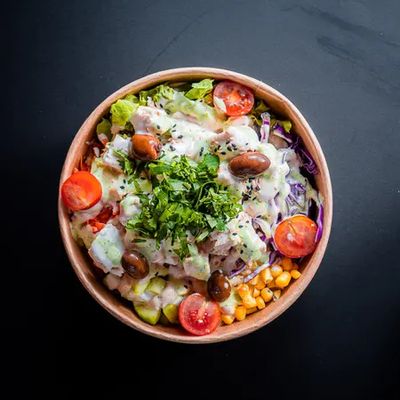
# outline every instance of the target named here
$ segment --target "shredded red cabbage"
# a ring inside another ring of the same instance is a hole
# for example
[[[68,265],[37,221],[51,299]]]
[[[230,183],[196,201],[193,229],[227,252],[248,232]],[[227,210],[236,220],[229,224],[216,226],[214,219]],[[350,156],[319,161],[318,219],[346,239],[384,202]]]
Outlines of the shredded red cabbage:
[[[319,204],[318,208],[318,212],[316,220],[317,226],[318,227],[315,239],[315,242],[317,242],[321,239],[323,231],[324,212],[324,208],[322,204]]]
[[[315,162],[308,151],[305,147],[303,142],[299,136],[293,133],[289,133],[285,131],[283,127],[278,124],[276,124],[273,129],[273,133],[278,136],[285,140],[289,144],[289,148],[293,149],[300,158],[303,166],[307,172],[313,175],[318,174],[318,169]]]
[[[243,271],[246,266],[246,264],[240,257],[236,262],[236,267],[229,273],[228,277],[231,278],[239,274]]]
[[[266,112],[261,114],[261,118],[262,122],[260,129],[260,138],[261,142],[267,142],[269,137],[270,123],[270,114]]]

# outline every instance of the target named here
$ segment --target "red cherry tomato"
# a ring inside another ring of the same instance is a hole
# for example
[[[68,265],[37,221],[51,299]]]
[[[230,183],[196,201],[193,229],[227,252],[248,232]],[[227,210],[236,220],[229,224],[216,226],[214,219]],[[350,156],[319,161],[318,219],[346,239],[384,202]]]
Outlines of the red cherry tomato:
[[[102,196],[102,188],[100,183],[95,176],[87,171],[79,171],[72,174],[63,184],[61,188],[61,196],[65,205],[73,211],[84,210],[90,208],[100,200]]]
[[[184,329],[195,335],[200,336],[208,334],[214,331],[221,322],[221,316],[219,307],[215,301],[207,301],[205,297],[198,293],[194,293],[181,302],[179,309],[179,320]]]
[[[282,254],[290,258],[297,258],[305,256],[313,252],[316,246],[316,242],[317,224],[309,218],[303,215],[296,215],[286,219],[279,223],[275,231],[274,237],[274,241],[277,248]]]
[[[229,116],[239,116],[244,115],[250,112],[254,104],[254,96],[252,91],[248,88],[240,84],[234,82],[228,81],[222,81],[216,85],[213,94],[214,106],[220,109],[224,112]],[[218,105],[221,100],[224,103],[226,110],[222,110]]]

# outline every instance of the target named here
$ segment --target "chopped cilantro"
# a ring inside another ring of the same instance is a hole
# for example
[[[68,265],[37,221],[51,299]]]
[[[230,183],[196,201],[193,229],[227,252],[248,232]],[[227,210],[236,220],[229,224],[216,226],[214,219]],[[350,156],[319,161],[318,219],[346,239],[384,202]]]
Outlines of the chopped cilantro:
[[[240,199],[228,192],[224,186],[219,184],[215,180],[219,166],[219,157],[206,153],[202,160],[197,164],[189,160],[186,156],[174,157],[169,163],[161,159],[147,164],[148,170],[153,186],[153,193],[151,197],[143,193],[138,193],[141,203],[141,212],[128,221],[126,227],[137,231],[144,238],[155,238],[159,244],[163,239],[171,238],[172,242],[179,242],[179,247],[175,251],[181,259],[190,254],[190,248],[187,239],[187,230],[191,233],[197,242],[204,240],[214,230],[222,231],[226,230],[226,223],[241,211]]]

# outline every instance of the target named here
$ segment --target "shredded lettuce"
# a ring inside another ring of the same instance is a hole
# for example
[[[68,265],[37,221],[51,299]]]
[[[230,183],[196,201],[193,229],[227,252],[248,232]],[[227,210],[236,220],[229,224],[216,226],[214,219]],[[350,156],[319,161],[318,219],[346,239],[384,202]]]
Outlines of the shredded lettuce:
[[[286,121],[279,121],[279,122],[286,132],[289,133],[292,127],[292,123],[288,120],[284,120]]]
[[[128,95],[127,98],[117,100],[111,107],[111,120],[112,124],[124,128],[138,107],[140,105],[132,100],[136,97],[132,95]]]
[[[172,100],[176,92],[174,89],[167,85],[162,84],[151,89],[147,90],[143,90],[139,92],[139,101],[140,105],[148,105],[148,101],[149,97],[154,103],[159,103],[163,99],[168,100]]]
[[[249,116],[258,126],[261,126],[263,121],[262,118],[262,114],[267,112],[270,108],[265,104],[263,100],[257,100],[255,105],[252,110]]]
[[[192,83],[192,88],[184,95],[188,98],[192,100],[200,100],[205,98],[213,89],[213,80],[211,79],[203,79],[203,80],[197,83]]]
[[[110,141],[112,137],[111,130],[111,124],[109,120],[105,118],[103,118],[101,122],[97,124],[96,128],[96,132],[97,136],[101,143],[105,144]]]
[[[206,125],[211,129],[219,129],[222,125],[222,121],[218,117],[216,110],[212,107],[208,105],[201,101],[188,99],[183,93],[177,92],[172,100],[167,103],[164,107],[166,111],[171,113],[180,112],[184,114],[194,118],[198,121]]]

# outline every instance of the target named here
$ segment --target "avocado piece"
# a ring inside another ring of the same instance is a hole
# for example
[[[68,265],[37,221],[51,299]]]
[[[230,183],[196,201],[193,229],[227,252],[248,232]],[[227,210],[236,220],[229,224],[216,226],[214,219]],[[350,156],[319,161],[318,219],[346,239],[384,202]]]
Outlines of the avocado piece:
[[[149,285],[149,280],[147,277],[138,281],[133,284],[132,289],[135,295],[140,295],[144,293]]]
[[[163,313],[170,323],[178,323],[178,306],[174,304],[169,304],[165,306],[164,306],[162,310],[163,310]]]
[[[144,321],[152,325],[156,325],[159,320],[161,315],[161,311],[160,309],[156,309],[145,305],[134,305],[135,310],[140,318]]]
[[[166,281],[163,279],[159,277],[155,277],[150,280],[150,283],[146,289],[146,291],[150,292],[155,295],[159,295],[164,289],[166,285]]]

